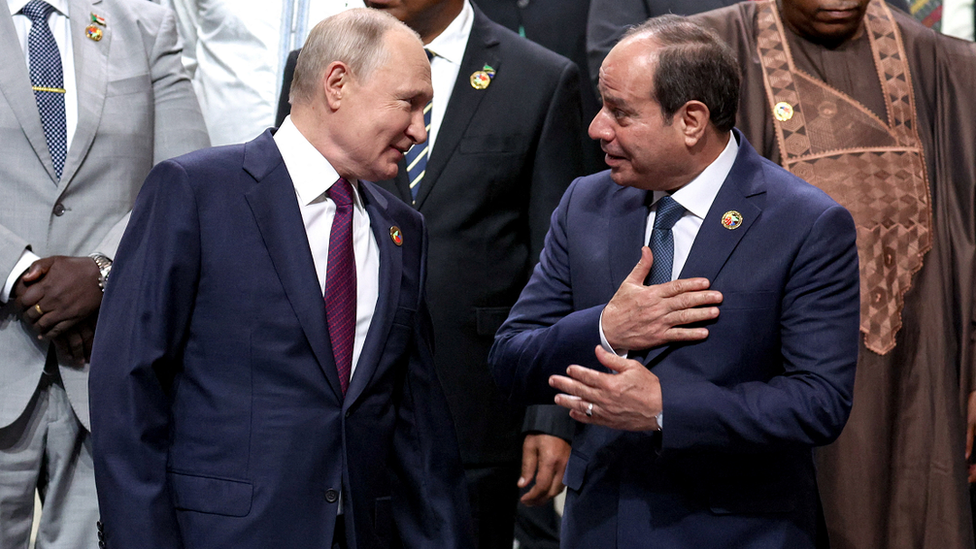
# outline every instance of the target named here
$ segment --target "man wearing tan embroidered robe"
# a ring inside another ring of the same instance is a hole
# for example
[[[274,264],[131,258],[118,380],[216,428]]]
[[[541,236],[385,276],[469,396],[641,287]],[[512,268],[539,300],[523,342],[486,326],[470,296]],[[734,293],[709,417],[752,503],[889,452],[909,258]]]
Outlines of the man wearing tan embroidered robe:
[[[828,192],[851,211],[857,224],[861,270],[862,340],[851,419],[839,440],[819,453],[819,482],[831,546],[835,549],[950,549],[974,547],[966,482],[966,405],[973,388],[974,287],[976,283],[974,260],[976,171],[976,56],[973,44],[941,36],[876,0],[775,0],[771,2],[746,2],[697,16],[697,20],[717,30],[734,48],[744,71],[738,126],[759,152]]]

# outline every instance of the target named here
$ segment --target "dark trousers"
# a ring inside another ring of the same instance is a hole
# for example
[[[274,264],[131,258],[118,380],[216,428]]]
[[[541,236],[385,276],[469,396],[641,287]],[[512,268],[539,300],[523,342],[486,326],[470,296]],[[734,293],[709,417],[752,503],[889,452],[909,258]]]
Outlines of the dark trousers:
[[[332,545],[332,549],[348,549],[345,533],[344,517],[339,516],[336,521]]]
[[[468,485],[475,537],[477,544],[476,549],[512,549],[513,543],[516,506],[518,499],[518,488],[516,484],[521,471],[516,463],[496,466],[482,467],[466,467],[465,471]]]

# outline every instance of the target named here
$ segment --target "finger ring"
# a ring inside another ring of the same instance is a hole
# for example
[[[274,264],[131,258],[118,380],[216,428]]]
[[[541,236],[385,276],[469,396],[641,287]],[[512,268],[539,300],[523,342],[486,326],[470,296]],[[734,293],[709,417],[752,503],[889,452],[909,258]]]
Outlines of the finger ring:
[[[585,413],[587,417],[592,417],[594,404],[592,403],[593,402],[589,403]]]
[[[35,304],[33,308],[39,314],[37,315],[43,316],[44,314],[42,310],[39,305],[40,304]]]

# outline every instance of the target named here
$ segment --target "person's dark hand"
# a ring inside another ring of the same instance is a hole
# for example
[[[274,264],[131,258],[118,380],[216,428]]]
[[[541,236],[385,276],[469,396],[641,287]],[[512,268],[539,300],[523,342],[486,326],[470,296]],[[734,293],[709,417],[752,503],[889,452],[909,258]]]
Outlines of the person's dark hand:
[[[634,351],[648,349],[672,342],[701,340],[707,337],[709,331],[705,327],[686,328],[682,326],[713,319],[719,315],[719,308],[714,306],[722,302],[722,293],[709,289],[710,282],[704,278],[681,279],[657,285],[644,286],[644,282],[650,271],[653,258],[650,249],[645,246],[642,250],[642,258],[623,282],[603,311],[601,321],[606,340],[615,351]]]
[[[569,459],[571,449],[570,444],[561,438],[555,436],[539,433],[527,434],[523,443],[522,469],[518,482],[519,488],[525,488],[534,482],[532,488],[521,497],[520,501],[526,505],[533,506],[542,505],[560,493],[563,489],[562,477]]]
[[[90,360],[93,341],[94,337],[97,314],[93,314],[77,323],[59,336],[51,340],[62,362],[77,365],[82,365]]]
[[[99,269],[91,258],[82,257],[52,256],[35,261],[15,285],[16,305],[20,308],[23,320],[36,332],[39,338],[57,339],[82,320],[94,314],[100,307],[102,292],[98,284]]]

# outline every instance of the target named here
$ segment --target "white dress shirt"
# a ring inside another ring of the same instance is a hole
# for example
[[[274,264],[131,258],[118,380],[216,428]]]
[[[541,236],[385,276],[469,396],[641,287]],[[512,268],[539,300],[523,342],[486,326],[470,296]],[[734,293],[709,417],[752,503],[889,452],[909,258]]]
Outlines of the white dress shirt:
[[[326,193],[340,176],[328,161],[297,129],[288,116],[273,137],[294,185],[306,231],[321,292],[324,298],[326,280],[330,232],[336,208],[334,201],[326,197]],[[357,284],[356,327],[350,381],[355,373],[378,298],[379,284],[379,248],[371,229],[369,218],[358,190],[358,181],[351,182],[353,190],[353,244],[356,267]]]
[[[274,123],[284,66],[290,51],[300,48],[316,23],[329,16],[349,8],[363,7],[363,0],[286,0],[275,2],[256,0],[155,0],[176,12],[180,35],[184,42],[183,61],[189,73],[206,122],[211,141],[214,146],[244,142],[254,138]]]
[[[60,52],[63,74],[63,81],[65,93],[66,137],[66,150],[70,150],[72,141],[77,125],[78,112],[76,80],[71,29],[68,13],[67,0],[45,0],[55,9],[47,20]],[[28,37],[32,24],[26,16],[19,13],[30,0],[8,0],[8,4],[17,36],[22,48],[24,57],[29,71]],[[26,249],[9,274],[0,293],[0,301],[7,302],[18,278],[29,268],[32,263],[41,258]]]
[[[431,61],[432,85],[434,93],[431,114],[431,127],[427,142],[429,155],[433,148],[459,73],[461,64],[473,23],[474,12],[468,0],[465,0],[461,11],[443,32],[426,45],[427,49],[435,54]]]

